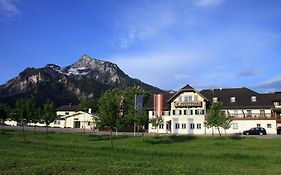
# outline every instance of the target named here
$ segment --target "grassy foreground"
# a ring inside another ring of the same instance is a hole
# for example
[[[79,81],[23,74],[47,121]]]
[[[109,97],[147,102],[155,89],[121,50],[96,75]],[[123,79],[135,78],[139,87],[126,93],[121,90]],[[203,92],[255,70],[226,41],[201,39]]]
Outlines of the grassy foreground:
[[[21,144],[20,132],[13,130],[0,130],[0,175],[25,174],[23,175],[39,174],[41,175],[48,174],[110,174],[114,175],[119,174],[180,174],[254,174],[281,174],[281,139],[267,140],[251,138],[231,138],[219,139],[215,137],[189,137],[185,136],[145,137],[144,142],[141,137],[119,137],[114,139],[114,149],[110,148],[109,139],[105,137],[75,134],[50,133],[49,138],[45,138],[44,133],[33,134],[32,132],[27,132],[27,142]]]

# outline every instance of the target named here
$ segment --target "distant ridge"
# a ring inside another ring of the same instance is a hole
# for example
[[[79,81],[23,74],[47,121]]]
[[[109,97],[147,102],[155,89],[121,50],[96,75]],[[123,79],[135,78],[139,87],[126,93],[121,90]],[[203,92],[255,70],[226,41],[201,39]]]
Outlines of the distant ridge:
[[[73,104],[77,104],[82,100],[88,98],[92,98],[96,99],[100,97],[101,93],[109,89],[127,87],[140,87],[148,91],[155,93],[163,92],[163,90],[145,83],[137,79],[132,78],[127,75],[115,64],[110,62],[89,57],[88,55],[82,55],[77,62],[65,67],[61,67],[55,64],[48,64],[41,68],[27,68],[16,77],[10,80],[6,83],[0,86],[0,101],[12,105],[14,104],[16,100],[23,97],[34,98],[37,104],[42,104],[48,99],[53,100],[58,105],[62,105],[71,103]]]

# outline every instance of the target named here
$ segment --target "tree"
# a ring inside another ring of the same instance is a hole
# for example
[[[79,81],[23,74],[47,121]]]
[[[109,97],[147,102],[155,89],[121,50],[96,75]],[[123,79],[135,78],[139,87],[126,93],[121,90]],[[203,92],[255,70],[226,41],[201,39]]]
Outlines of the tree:
[[[20,123],[21,124],[21,128],[22,136],[23,141],[25,141],[25,138],[24,127],[26,124],[31,119],[35,112],[35,105],[33,100],[29,99],[19,99],[21,100],[17,100],[16,105],[16,110],[15,108],[16,116],[16,121]]]
[[[233,121],[232,117],[227,117],[225,116],[224,120],[221,127],[224,129],[225,133],[226,136],[226,130],[230,128],[231,128],[231,122]]]
[[[145,127],[148,123],[148,117],[146,113],[145,112],[145,111],[140,112],[142,113],[136,113],[135,116],[135,120],[138,127],[141,128],[142,132],[142,136],[144,137],[144,133]]]
[[[34,115],[31,117],[30,122],[35,124],[34,125],[33,128],[34,126],[34,134],[36,131],[36,127],[37,127],[36,123],[40,122],[42,120],[41,117],[41,108],[37,108],[39,109],[35,110]]]
[[[113,147],[112,136],[112,130],[115,129],[120,128],[124,125],[125,121],[125,118],[123,117],[122,105],[122,98],[118,92],[117,90],[111,90],[104,93],[99,100],[98,105],[98,111],[99,115],[98,126],[101,127],[106,127],[110,129],[110,141],[111,147]]]
[[[42,112],[42,116],[45,123],[46,129],[46,135],[48,138],[48,128],[49,124],[55,120],[56,114],[55,110],[54,103],[48,100],[43,106]]]
[[[0,103],[0,123],[3,127],[4,125],[4,123],[9,116],[9,111],[10,111],[8,106],[4,104]]]
[[[84,101],[80,103],[79,108],[79,110],[87,112],[89,112],[84,110],[89,110],[87,109],[91,108],[92,112],[93,113],[97,111],[97,102],[92,99],[88,99],[84,100]]]
[[[157,115],[157,117],[150,119],[150,124],[151,122],[152,126],[157,128],[157,133],[158,135],[158,130],[159,126],[163,124],[164,122],[163,118],[162,117],[158,117]]]
[[[207,118],[205,122],[204,123],[207,128],[216,127],[218,130],[220,137],[221,135],[220,131],[220,127],[222,127],[225,123],[226,119],[225,121],[226,116],[225,115],[222,111],[222,103],[213,103],[209,111],[208,117]]]

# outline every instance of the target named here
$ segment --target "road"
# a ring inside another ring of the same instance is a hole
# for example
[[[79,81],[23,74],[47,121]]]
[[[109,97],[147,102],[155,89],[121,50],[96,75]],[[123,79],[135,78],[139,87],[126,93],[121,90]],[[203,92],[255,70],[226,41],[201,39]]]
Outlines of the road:
[[[84,133],[84,129],[78,128],[50,128],[49,126],[48,131],[51,132],[70,133]],[[252,137],[260,139],[281,139],[281,135],[264,135],[262,136],[258,135],[239,135],[236,137]],[[85,134],[102,135],[109,135],[110,133],[111,132],[105,131],[94,131],[89,129],[85,129]],[[134,136],[134,133],[132,132],[113,132],[114,135],[119,135]],[[21,130],[21,127],[19,126],[5,126],[2,128],[6,129],[10,129]],[[46,128],[44,127],[36,127],[36,131],[43,132],[45,132]],[[34,130],[34,127],[25,127],[25,130],[32,131]],[[144,135],[153,135],[155,134],[144,133]],[[140,136],[143,134],[141,133],[137,133],[135,134]],[[167,135],[165,134],[160,134],[163,135]]]
[[[87,134],[102,135],[110,135],[110,132],[108,131],[94,131],[90,129],[85,129],[85,130],[81,128],[54,128],[48,127],[48,131],[51,132],[69,133],[83,133]],[[134,136],[134,134],[133,132],[118,132],[114,131],[113,134],[116,135],[121,135]],[[8,129],[21,130],[21,127],[19,126],[4,126],[4,129]],[[46,130],[46,128],[44,127],[36,127],[36,131],[41,132],[45,132]],[[34,127],[24,127],[24,129],[30,131],[34,131]],[[137,135],[142,135],[142,133],[135,133]],[[146,135],[147,135],[147,133],[143,133]]]

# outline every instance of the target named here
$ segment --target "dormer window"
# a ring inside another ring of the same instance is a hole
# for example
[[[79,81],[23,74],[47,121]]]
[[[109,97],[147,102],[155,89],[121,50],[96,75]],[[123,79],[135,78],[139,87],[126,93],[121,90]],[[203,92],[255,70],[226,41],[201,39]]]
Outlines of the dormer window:
[[[217,103],[218,101],[218,97],[213,97],[213,103]]]
[[[230,102],[234,103],[235,101],[236,103],[236,98],[235,97],[231,97],[230,100]]]
[[[252,102],[256,102],[257,98],[256,100],[256,96],[252,96],[251,99]]]

